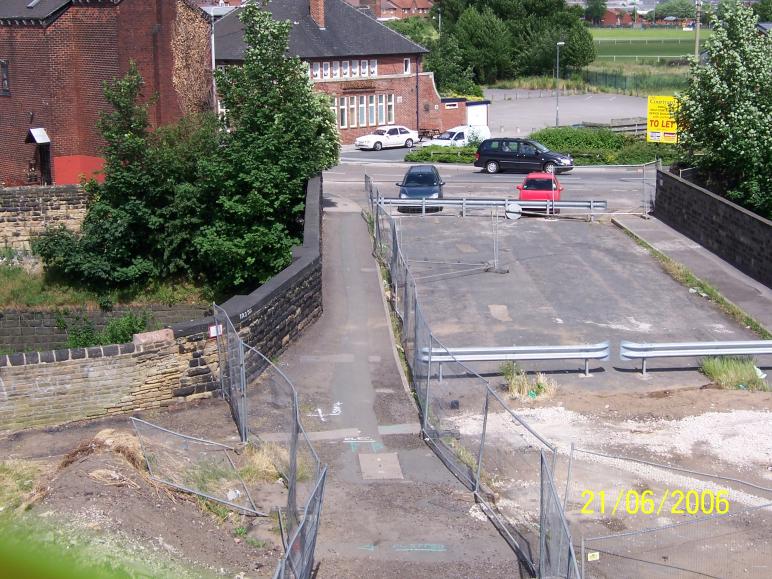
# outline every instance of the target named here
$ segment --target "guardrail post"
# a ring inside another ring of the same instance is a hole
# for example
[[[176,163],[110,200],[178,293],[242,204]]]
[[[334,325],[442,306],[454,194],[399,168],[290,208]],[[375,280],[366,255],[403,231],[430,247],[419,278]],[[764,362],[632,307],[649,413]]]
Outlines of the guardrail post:
[[[425,215],[426,201],[426,197],[422,198],[422,217],[426,216]]]
[[[645,376],[647,375],[647,360],[648,359],[644,358],[642,360],[642,375]]]
[[[584,375],[585,377],[589,377],[590,376],[589,369],[589,360],[587,357],[584,361],[585,366],[584,367]]]
[[[443,378],[442,367],[442,362],[438,362],[438,378],[440,383],[442,383]]]

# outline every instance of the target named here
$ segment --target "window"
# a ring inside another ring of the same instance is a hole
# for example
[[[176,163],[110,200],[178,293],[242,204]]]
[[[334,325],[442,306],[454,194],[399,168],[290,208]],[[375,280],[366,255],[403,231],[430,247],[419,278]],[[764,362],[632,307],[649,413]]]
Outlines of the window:
[[[10,96],[9,75],[9,65],[7,60],[0,60],[0,95],[6,96]]]
[[[334,97],[330,97],[330,108],[333,114],[336,118],[337,120],[337,114],[338,116],[336,101],[337,99]]]
[[[380,125],[385,124],[385,95],[378,95],[378,124]]]
[[[348,124],[347,123],[347,97],[341,97],[338,99],[339,103],[340,114],[339,119],[339,124],[340,128],[347,128]]]
[[[343,61],[342,64],[342,77],[344,78],[348,78],[349,76],[349,61]]]
[[[368,95],[368,124],[373,127],[376,123],[375,95]]]
[[[351,69],[350,76],[353,77],[358,77],[359,75],[359,62],[360,61],[356,60],[351,62]]]
[[[314,62],[312,66],[312,78],[315,79],[319,79],[320,77],[320,63],[318,62]]]
[[[377,60],[370,60],[369,63],[369,76],[373,77],[377,76]]]
[[[360,76],[365,77],[369,76],[368,75],[368,61],[366,60],[362,60],[360,64]]]
[[[323,65],[323,78],[328,79],[326,78],[330,78],[330,63],[328,62],[324,62]]]
[[[463,132],[458,132],[455,136],[453,140],[460,141],[464,140],[465,136],[465,133]]]
[[[340,62],[336,60],[333,64],[332,70],[333,72],[332,77],[335,78],[339,78],[340,76]]]
[[[406,75],[410,73],[411,63],[409,58],[405,58],[404,60],[403,58],[403,71]]]
[[[446,103],[445,106],[446,109],[457,109],[458,107],[458,103]]]
[[[395,121],[394,98],[394,94],[389,94],[391,95],[387,95],[387,123],[392,125]]]
[[[358,97],[359,117],[359,126],[363,127],[367,126],[366,109],[366,96],[362,95]]]
[[[357,105],[355,96],[349,96],[349,127],[357,127]]]

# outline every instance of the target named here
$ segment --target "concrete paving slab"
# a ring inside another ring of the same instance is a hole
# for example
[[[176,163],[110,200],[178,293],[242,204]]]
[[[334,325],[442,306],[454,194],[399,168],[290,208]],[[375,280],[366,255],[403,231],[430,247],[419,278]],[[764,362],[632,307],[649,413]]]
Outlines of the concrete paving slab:
[[[388,453],[372,454],[361,453],[358,455],[363,480],[404,479],[397,454],[395,453]]]

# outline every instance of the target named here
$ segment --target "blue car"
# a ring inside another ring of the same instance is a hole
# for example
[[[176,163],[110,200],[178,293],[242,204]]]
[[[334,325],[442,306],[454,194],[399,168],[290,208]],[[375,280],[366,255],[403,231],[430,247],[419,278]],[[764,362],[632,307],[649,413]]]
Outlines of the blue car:
[[[409,168],[403,178],[402,182],[396,183],[399,188],[399,198],[402,199],[443,199],[443,182],[436,167],[432,165],[416,165]],[[399,210],[413,211],[422,209],[420,204],[416,206],[401,206]],[[434,207],[426,207],[426,211],[441,211],[442,207]]]

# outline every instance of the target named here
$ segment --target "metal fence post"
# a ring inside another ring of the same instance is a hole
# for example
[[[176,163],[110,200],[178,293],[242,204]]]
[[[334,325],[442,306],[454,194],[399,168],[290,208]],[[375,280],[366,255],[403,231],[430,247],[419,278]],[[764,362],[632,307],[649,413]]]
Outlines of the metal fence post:
[[[481,435],[480,448],[478,454],[478,462],[475,477],[475,485],[474,492],[479,494],[479,486],[482,467],[483,453],[485,443],[487,428],[487,421],[489,409],[489,395],[490,397],[489,387],[486,387],[486,394],[483,412],[483,426]]]

